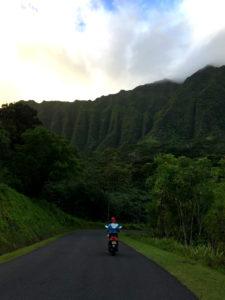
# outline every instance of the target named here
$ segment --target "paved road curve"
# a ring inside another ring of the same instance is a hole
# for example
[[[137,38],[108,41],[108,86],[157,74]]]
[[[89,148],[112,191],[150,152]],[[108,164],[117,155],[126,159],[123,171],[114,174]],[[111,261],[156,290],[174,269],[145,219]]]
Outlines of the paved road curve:
[[[160,267],[154,263],[124,244],[120,243],[120,253],[114,257],[109,255],[106,250],[105,231],[90,230],[72,233],[57,240],[26,255],[17,258],[9,262],[0,265],[0,300],[34,300],[38,299],[43,300],[47,299],[58,300],[70,299],[83,300],[151,300],[192,300],[196,299],[192,294],[173,277]]]

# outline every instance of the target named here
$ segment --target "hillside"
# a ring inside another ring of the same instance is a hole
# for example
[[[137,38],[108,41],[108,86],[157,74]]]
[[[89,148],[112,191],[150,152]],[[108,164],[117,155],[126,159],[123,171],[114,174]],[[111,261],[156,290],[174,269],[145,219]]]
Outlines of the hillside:
[[[45,127],[59,134],[66,136],[71,142],[75,146],[81,151],[87,152],[100,151],[109,147],[120,147],[135,144],[141,142],[151,143],[151,141],[158,141],[158,143],[185,142],[190,141],[196,143],[205,141],[206,143],[217,140],[221,141],[225,136],[225,66],[218,68],[209,66],[197,72],[185,80],[181,85],[167,80],[141,86],[129,91],[122,91],[114,95],[104,96],[93,101],[75,101],[73,102],[45,101],[40,104],[31,101],[27,102],[30,106],[38,111],[38,116],[43,123]]]
[[[0,183],[0,254],[14,250],[14,249],[28,245],[71,228],[79,228],[84,227],[84,222],[71,216],[66,214],[56,207],[56,206],[45,201],[39,202],[32,201],[27,197],[17,192],[13,189],[4,184]]]
[[[134,144],[138,141],[143,138],[151,131],[158,113],[167,107],[174,93],[179,85],[172,82],[166,81],[164,82],[141,86],[131,91],[122,91],[114,95],[104,96],[93,101],[74,101],[73,103],[52,101],[48,102],[45,101],[39,104],[32,101],[28,102],[30,106],[38,111],[38,115],[44,126],[58,134],[65,135],[79,150],[87,152],[95,150],[102,150],[108,147],[117,147],[125,145]]]
[[[173,138],[194,139],[224,137],[225,135],[225,67],[217,68],[209,66],[199,71],[185,80],[185,81],[175,93],[171,102],[158,121],[155,125],[151,133],[160,139],[169,139]]]

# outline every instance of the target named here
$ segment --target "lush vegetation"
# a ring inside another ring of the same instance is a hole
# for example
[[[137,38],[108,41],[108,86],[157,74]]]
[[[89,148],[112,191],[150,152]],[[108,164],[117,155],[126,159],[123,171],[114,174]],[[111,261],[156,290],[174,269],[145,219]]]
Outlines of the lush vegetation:
[[[91,221],[106,221],[114,214],[121,222],[145,226],[152,237],[173,239],[187,246],[209,247],[207,251],[218,253],[223,257],[218,264],[223,265],[225,249],[225,171],[223,118],[221,114],[225,94],[223,81],[225,68],[214,68],[210,67],[195,74],[180,85],[166,81],[137,88],[133,91],[126,92],[122,91],[118,94],[88,102],[77,101],[72,103],[45,102],[39,105],[31,101],[28,106],[23,102],[3,106],[0,110],[0,182],[25,195],[40,205],[44,202],[56,206],[68,214]],[[42,126],[33,107],[38,108],[38,115],[43,123],[57,132],[55,134]],[[71,138],[73,144],[85,151],[79,153],[65,137]],[[208,123],[211,111],[214,118]],[[179,130],[174,127],[178,119]],[[191,98],[184,98],[185,106],[182,97],[188,97],[189,92]],[[21,203],[25,203],[25,198],[21,197]],[[118,148],[106,148],[111,145]],[[205,122],[211,126],[206,128]],[[10,225],[10,217],[7,221]],[[66,137],[57,134],[64,134]]]
[[[167,155],[159,156],[154,159],[155,168],[154,175],[147,179],[147,184],[151,190],[152,200],[148,207],[149,214],[149,224],[153,235],[171,237],[175,238],[183,241],[185,245],[199,243],[210,242],[211,245],[221,249],[221,251],[225,251],[225,241],[224,237],[225,221],[225,212],[224,183],[225,185],[224,170],[225,162],[224,158],[213,164],[208,158],[202,158],[194,160],[184,157],[175,158],[173,155]]]
[[[104,218],[104,210],[106,207],[105,195],[103,191],[87,181],[84,169],[84,162],[79,157],[75,148],[71,146],[65,138],[49,131],[41,126],[34,110],[22,103],[18,103],[3,106],[0,110],[0,182],[4,183],[26,196],[38,199],[46,199],[47,201],[55,204],[66,212],[86,219],[99,220]]]
[[[193,159],[184,156],[176,157],[171,154],[164,154],[153,157],[150,155],[146,156],[131,157],[115,150],[111,149],[101,153],[100,157],[91,159],[87,164],[86,168],[87,172],[86,177],[88,182],[102,191],[107,202],[108,215],[117,215],[120,220],[127,222],[145,224],[152,237],[172,238],[186,245],[197,246],[195,245],[208,246],[212,250],[225,254],[225,237],[224,233],[225,225],[225,198],[224,194],[225,184],[225,159],[212,156]]]
[[[85,222],[64,213],[54,205],[43,201],[32,201],[28,198],[3,184],[0,184],[0,254],[11,251],[18,248],[38,241],[66,230],[85,227]]]
[[[188,260],[190,259],[193,263],[197,262],[201,264],[212,268],[216,270],[225,275],[225,267],[224,269],[225,263],[223,253],[218,250],[216,251],[211,247],[205,245],[187,246],[183,244],[178,242],[175,239],[163,237],[165,238],[150,237],[148,233],[141,233],[137,231],[129,231],[131,232],[122,233],[120,238],[124,239],[128,238],[145,244],[151,246],[170,252],[174,254],[179,255]]]
[[[88,213],[92,207],[94,212],[93,196],[95,192],[90,192],[88,185],[83,182],[83,177],[81,169],[81,163],[75,148],[71,147],[66,139],[51,132],[41,126],[35,111],[28,106],[21,103],[5,105],[0,109],[0,254],[35,242],[60,232],[70,229],[94,227],[99,225],[76,218],[75,216],[83,216],[87,219],[92,220]]]

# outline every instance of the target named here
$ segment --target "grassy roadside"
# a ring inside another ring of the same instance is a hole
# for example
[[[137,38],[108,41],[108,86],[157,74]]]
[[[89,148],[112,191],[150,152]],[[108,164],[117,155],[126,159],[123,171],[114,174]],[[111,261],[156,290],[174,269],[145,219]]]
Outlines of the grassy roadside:
[[[221,300],[225,299],[225,275],[200,263],[183,256],[166,251],[150,245],[150,244],[140,240],[138,240],[138,237],[130,236],[125,233],[120,233],[120,239],[127,244],[137,251],[156,262],[177,278],[179,280],[193,292],[199,299],[204,300]]]
[[[102,223],[100,222],[87,222],[84,227],[84,228],[77,229],[65,230],[65,232],[53,236],[47,239],[45,239],[41,241],[22,248],[17,249],[17,250],[0,255],[0,264],[11,260],[15,258],[26,254],[39,248],[44,246],[49,243],[50,243],[59,238],[70,233],[74,232],[78,230],[82,230],[91,228],[94,229],[102,229]]]
[[[16,250],[2,255],[0,257],[0,264],[8,261],[13,259],[17,257],[28,253],[45,245],[67,234],[71,232],[72,231],[67,231],[69,232],[65,232],[52,237],[36,243]]]

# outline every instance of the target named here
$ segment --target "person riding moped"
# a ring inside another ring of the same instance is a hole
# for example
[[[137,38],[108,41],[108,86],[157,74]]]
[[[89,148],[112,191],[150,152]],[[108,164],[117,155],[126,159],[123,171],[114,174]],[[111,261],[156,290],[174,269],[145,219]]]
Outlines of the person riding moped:
[[[115,217],[112,217],[111,219],[111,223],[105,226],[107,230],[107,237],[109,240],[111,236],[115,236],[118,237],[118,232],[120,232],[120,229],[123,227],[119,225],[116,221]]]

